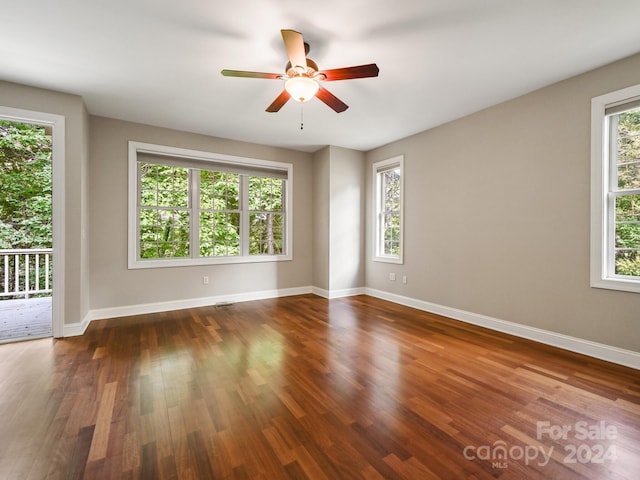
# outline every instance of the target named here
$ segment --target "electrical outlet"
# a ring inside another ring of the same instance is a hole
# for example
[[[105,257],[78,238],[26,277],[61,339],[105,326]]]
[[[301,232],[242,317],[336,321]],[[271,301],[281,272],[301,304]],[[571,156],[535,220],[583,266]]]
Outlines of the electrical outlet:
[[[202,282],[203,280],[203,285],[208,285],[209,283],[209,277],[207,276],[203,276]]]
[[[402,283],[405,284],[407,284],[407,276],[405,275],[403,275],[402,279]]]
[[[394,273],[389,273],[389,280],[392,281],[396,281],[396,274]]]

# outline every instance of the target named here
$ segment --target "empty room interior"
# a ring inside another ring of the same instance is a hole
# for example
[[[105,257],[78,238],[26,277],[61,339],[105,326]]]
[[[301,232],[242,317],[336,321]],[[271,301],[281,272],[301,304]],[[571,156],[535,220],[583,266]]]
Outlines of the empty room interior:
[[[38,1],[3,2],[0,38],[0,145],[3,173],[9,168],[10,132],[36,124],[50,141],[51,238],[45,267],[29,270],[29,252],[2,239],[0,306],[17,296],[19,270],[9,272],[12,259],[25,254],[26,303],[33,288],[51,308],[49,334],[0,343],[0,478],[33,479],[289,479],[636,479],[640,468],[640,37],[637,0],[539,2],[413,0],[306,3],[276,0],[230,2]],[[45,288],[30,287],[28,275],[52,278]],[[14,192],[14,176],[2,173],[1,190]],[[0,236],[13,227],[2,217]]]

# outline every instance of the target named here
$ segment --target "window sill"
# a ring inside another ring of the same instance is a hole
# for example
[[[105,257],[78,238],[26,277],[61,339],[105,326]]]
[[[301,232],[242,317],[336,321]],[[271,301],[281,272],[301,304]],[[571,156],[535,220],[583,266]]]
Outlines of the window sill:
[[[129,260],[128,269],[141,269],[156,268],[179,267],[213,265],[237,264],[260,263],[286,261],[292,261],[292,255],[254,255],[256,256],[234,257],[200,258],[196,259],[187,258],[165,259]]]
[[[374,256],[372,260],[372,261],[377,262],[383,263],[402,264],[404,263],[402,258],[401,257],[381,256]]]
[[[615,277],[615,278],[592,279],[591,283],[591,287],[596,288],[607,289],[627,292],[640,293],[640,279],[636,280]]]

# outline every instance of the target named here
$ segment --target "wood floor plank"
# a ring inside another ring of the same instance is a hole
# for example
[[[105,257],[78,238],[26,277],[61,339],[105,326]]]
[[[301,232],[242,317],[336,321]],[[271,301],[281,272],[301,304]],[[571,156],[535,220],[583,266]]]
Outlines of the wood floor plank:
[[[77,439],[68,468],[67,477],[71,479],[83,479],[95,429],[95,425],[90,426],[81,428],[77,435]]]
[[[92,442],[88,458],[89,461],[94,461],[106,458],[107,448],[109,442],[115,398],[117,387],[117,383],[109,383],[105,385],[99,405]]]
[[[635,480],[640,469],[640,372],[366,296],[329,300],[309,294],[292,297],[94,321],[83,336],[0,345],[0,479],[254,479],[426,479],[595,479]],[[600,461],[592,461],[601,449],[610,453]],[[580,429],[591,429],[591,438],[579,437]],[[546,464],[541,463],[541,451],[550,451]],[[555,435],[563,428],[568,429],[564,438]]]

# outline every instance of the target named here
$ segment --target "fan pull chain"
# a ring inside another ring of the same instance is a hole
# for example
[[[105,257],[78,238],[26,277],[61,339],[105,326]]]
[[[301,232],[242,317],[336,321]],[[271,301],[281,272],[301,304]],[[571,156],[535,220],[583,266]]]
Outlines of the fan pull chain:
[[[303,122],[303,105],[301,102],[300,109],[300,128],[302,131],[304,127]]]

